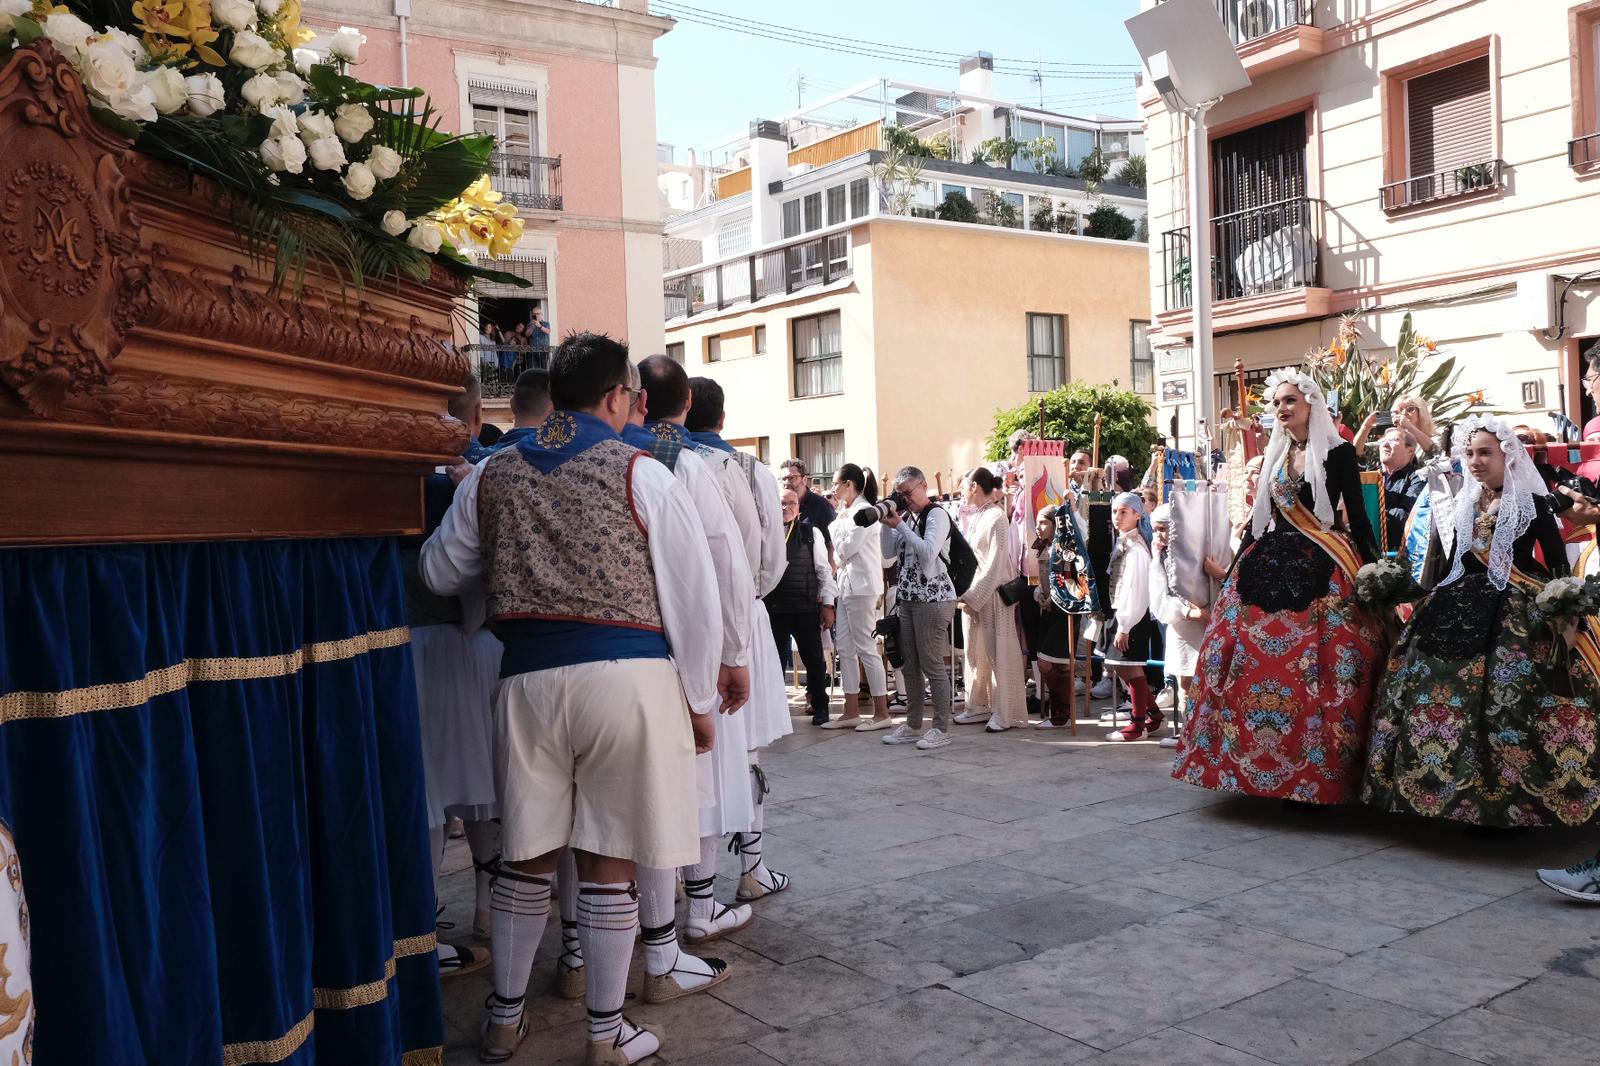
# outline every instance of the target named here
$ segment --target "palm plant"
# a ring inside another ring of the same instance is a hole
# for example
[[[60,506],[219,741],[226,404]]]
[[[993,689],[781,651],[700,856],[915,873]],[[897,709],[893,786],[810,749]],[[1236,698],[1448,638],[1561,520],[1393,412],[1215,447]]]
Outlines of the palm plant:
[[[1454,357],[1445,357],[1429,370],[1425,362],[1438,351],[1436,342],[1416,332],[1409,312],[1402,320],[1393,358],[1385,362],[1360,350],[1359,331],[1354,315],[1345,317],[1334,340],[1325,348],[1313,349],[1306,357],[1305,370],[1330,398],[1336,393],[1340,413],[1347,426],[1357,427],[1373,412],[1391,410],[1397,400],[1411,394],[1420,394],[1436,422],[1442,425],[1460,418],[1469,408],[1483,404],[1484,391],[1464,391],[1459,388],[1460,371]]]

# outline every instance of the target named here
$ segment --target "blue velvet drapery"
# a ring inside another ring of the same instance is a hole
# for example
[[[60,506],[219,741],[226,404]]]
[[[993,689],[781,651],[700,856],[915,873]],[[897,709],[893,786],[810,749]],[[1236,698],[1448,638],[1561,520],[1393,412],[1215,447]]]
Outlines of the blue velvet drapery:
[[[275,541],[0,551],[0,820],[13,827],[32,917],[38,1064],[188,1066],[276,1062],[349,1065],[437,1062],[442,1029],[433,940],[435,916],[403,583],[393,540]]]

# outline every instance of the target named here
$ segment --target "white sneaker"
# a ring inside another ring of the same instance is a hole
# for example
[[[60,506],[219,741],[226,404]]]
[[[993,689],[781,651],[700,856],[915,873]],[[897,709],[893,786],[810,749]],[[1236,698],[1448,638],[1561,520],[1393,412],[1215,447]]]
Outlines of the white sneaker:
[[[1165,711],[1173,711],[1176,701],[1174,690],[1170,688],[1163,688],[1161,694],[1156,697],[1155,703],[1158,708]]]
[[[990,719],[991,713],[988,709],[969,707],[961,713],[954,716],[952,720],[957,724],[974,724],[986,722]]]
[[[1112,684],[1109,676],[1103,676],[1101,680],[1093,685],[1090,693],[1092,698],[1097,699],[1105,699],[1111,696],[1112,688]]]
[[[1548,887],[1570,898],[1591,902],[1600,902],[1600,856],[1579,862],[1564,869],[1541,869],[1536,872],[1539,881]]]
[[[1088,685],[1083,677],[1078,677],[1075,681],[1075,693],[1082,693]]]
[[[1178,747],[1179,742],[1178,738],[1174,736],[1160,738],[1158,742],[1159,748],[1174,749]]]
[[[952,743],[950,735],[936,728],[930,728],[916,743],[916,747],[920,750],[931,750],[944,747]]]
[[[1099,716],[1099,723],[1103,726],[1126,724],[1131,719],[1131,706],[1125,705],[1113,711],[1108,710]]]
[[[918,742],[918,733],[903,721],[885,734],[881,741],[886,744],[905,744]]]

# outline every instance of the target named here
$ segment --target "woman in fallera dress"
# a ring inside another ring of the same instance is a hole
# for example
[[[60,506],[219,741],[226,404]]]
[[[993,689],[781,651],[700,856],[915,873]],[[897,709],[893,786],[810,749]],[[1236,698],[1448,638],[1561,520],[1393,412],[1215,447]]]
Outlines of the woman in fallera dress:
[[[1600,808],[1600,758],[1596,742],[1597,683],[1592,670],[1549,621],[1533,616],[1535,598],[1549,580],[1568,574],[1566,550],[1543,480],[1510,426],[1493,417],[1473,415],[1455,430],[1454,451],[1467,476],[1453,503],[1454,551],[1450,572],[1418,608],[1393,653],[1375,710],[1364,799],[1382,809],[1499,828],[1588,823]]]
[[[1355,577],[1361,565],[1376,559],[1376,545],[1363,503],[1355,452],[1338,434],[1322,393],[1310,377],[1288,368],[1269,376],[1263,391],[1276,419],[1251,517],[1233,567],[1227,574],[1200,649],[1193,706],[1173,772],[1177,778],[1209,789],[1318,804],[1355,801],[1360,795],[1370,704],[1387,651],[1382,621],[1354,599]]]

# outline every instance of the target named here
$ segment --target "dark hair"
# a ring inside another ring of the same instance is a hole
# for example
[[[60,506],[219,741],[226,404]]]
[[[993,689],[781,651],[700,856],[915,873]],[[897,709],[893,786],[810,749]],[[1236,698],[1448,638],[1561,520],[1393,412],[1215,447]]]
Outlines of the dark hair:
[[[1119,467],[1116,471],[1114,477],[1116,486],[1119,491],[1128,492],[1134,491],[1135,483],[1135,477],[1131,465]]]
[[[1001,480],[987,467],[981,466],[972,470],[968,475],[969,480],[978,485],[985,494],[992,495],[1002,484]]]
[[[538,368],[532,368],[521,373],[516,380],[510,403],[511,410],[515,416],[526,418],[536,415],[550,405],[551,388],[549,371]]]
[[[858,494],[870,504],[878,503],[878,488],[876,479],[870,468],[864,468],[853,463],[845,463],[840,466],[835,477],[838,481],[850,483],[854,486]]]
[[[798,458],[791,458],[783,461],[780,465],[780,469],[788,470],[792,469],[797,473],[803,476],[808,476],[808,471],[804,462]]]
[[[716,381],[705,377],[689,378],[691,404],[684,427],[691,432],[715,432],[723,421],[725,412],[725,402],[723,390]]]
[[[462,382],[462,391],[451,396],[447,401],[447,410],[451,416],[464,423],[472,416],[474,408],[481,401],[481,387],[478,377],[474,374],[469,374]]]
[[[648,409],[650,417],[658,420],[663,417],[679,415],[689,405],[690,395],[689,379],[682,366],[665,355],[658,354],[647,357],[639,363],[641,386],[648,394]]]
[[[480,444],[486,447],[496,445],[503,435],[503,431],[496,425],[487,422],[481,427],[478,438]]]
[[[554,407],[564,410],[590,410],[597,407],[607,393],[629,382],[629,362],[627,345],[603,333],[573,332],[565,337],[552,356],[549,373],[549,388]]]

